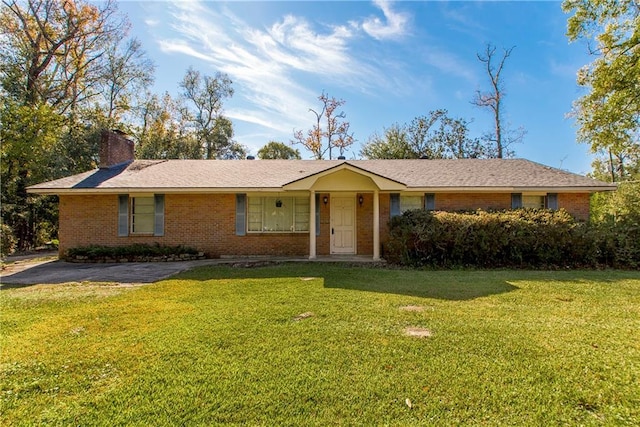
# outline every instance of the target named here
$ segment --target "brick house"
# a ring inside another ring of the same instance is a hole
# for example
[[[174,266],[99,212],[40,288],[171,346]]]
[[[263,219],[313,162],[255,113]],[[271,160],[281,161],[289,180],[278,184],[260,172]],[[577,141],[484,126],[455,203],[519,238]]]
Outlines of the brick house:
[[[121,134],[105,131],[101,144],[99,169],[29,187],[28,192],[39,194],[55,194],[59,196],[59,237],[61,254],[70,248],[92,244],[113,246],[140,243],[190,246],[203,251],[210,257],[271,255],[275,256],[366,255],[378,260],[388,235],[388,219],[409,209],[452,210],[500,210],[523,207],[558,209],[563,208],[579,220],[588,220],[590,193],[616,190],[614,185],[521,159],[393,160],[134,160],[133,143]]]

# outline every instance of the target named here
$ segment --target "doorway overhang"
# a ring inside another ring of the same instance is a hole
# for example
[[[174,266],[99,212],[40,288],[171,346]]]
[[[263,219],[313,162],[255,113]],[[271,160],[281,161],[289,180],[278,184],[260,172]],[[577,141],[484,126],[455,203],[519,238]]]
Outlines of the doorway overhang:
[[[334,167],[313,175],[288,183],[283,186],[283,190],[288,191],[299,191],[303,190],[321,192],[350,191],[358,192],[371,191],[395,191],[399,192],[407,189],[405,184],[367,171],[345,162]]]

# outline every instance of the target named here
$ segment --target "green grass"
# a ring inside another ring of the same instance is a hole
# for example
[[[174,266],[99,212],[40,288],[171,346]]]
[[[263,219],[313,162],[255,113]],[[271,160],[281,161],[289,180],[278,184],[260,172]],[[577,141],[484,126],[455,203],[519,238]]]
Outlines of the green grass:
[[[254,425],[638,425],[640,418],[640,278],[639,272],[413,271],[372,269],[313,263],[242,269],[219,267],[197,269],[153,285],[133,287],[88,283],[8,289],[0,292],[0,386],[0,418],[5,425],[215,425],[224,423]],[[404,336],[406,327],[423,327],[433,334],[428,339]],[[409,305],[422,307],[422,311],[400,310]],[[308,312],[314,315],[299,320],[296,316]]]

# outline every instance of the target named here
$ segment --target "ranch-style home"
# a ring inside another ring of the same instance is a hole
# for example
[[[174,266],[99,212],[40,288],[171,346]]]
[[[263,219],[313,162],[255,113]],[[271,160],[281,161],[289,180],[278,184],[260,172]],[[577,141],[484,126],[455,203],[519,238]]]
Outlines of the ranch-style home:
[[[134,160],[134,144],[119,132],[104,132],[101,144],[99,169],[32,186],[27,191],[38,194],[54,194],[59,196],[59,228],[60,254],[73,247],[92,245],[126,245],[137,243],[190,246],[204,252],[210,257],[251,256],[290,256],[315,258],[319,256],[365,255],[379,260],[387,237],[389,219],[409,209],[446,210],[450,211],[479,209],[498,210],[524,207],[558,209],[563,208],[579,220],[588,220],[590,195],[595,192],[616,190],[614,185],[521,159],[393,160]]]

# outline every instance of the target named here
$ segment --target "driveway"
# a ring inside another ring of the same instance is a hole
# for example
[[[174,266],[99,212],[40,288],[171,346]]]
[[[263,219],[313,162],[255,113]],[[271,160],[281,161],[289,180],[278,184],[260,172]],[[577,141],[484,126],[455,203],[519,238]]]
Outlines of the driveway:
[[[70,263],[53,259],[47,260],[21,261],[9,266],[0,274],[0,282],[3,288],[36,284],[51,284],[88,281],[97,282],[143,283],[152,283],[197,266],[212,264],[216,260],[203,260],[176,262],[95,264],[91,263]]]

